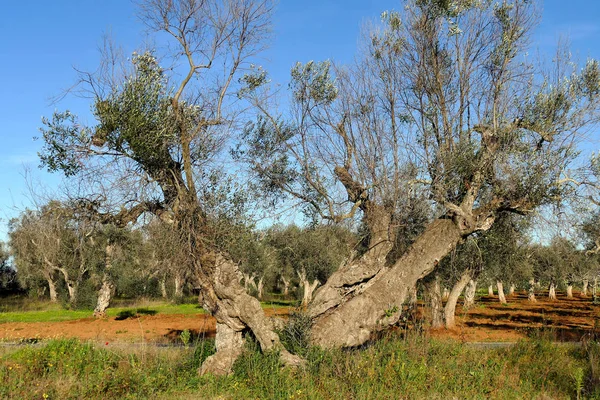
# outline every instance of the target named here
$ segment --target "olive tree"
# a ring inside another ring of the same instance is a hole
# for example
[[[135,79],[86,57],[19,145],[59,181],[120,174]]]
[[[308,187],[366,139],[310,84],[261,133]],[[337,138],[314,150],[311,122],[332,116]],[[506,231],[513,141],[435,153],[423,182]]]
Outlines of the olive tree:
[[[565,187],[560,178],[577,155],[576,145],[582,131],[599,121],[600,65],[592,59],[579,67],[564,48],[559,50],[551,62],[534,62],[529,54],[529,35],[538,18],[534,2],[527,0],[501,1],[463,1],[411,0],[398,12],[384,12],[381,24],[366,33],[362,51],[353,65],[342,67],[326,62],[299,63],[292,68],[290,110],[283,113],[269,103],[269,86],[258,87],[248,95],[263,114],[247,128],[244,156],[267,195],[288,195],[301,200],[319,218],[334,222],[361,217],[368,232],[367,250],[350,259],[318,289],[307,311],[313,322],[311,336],[314,344],[329,347],[361,345],[375,332],[397,323],[408,291],[420,279],[431,273],[445,256],[470,235],[490,229],[500,212],[528,213],[542,205],[558,201]],[[436,216],[401,256],[394,256],[396,214],[406,193],[422,192],[430,200]]]
[[[163,60],[171,68],[163,68],[152,51],[141,51],[133,55],[130,63],[116,57],[110,45],[98,73],[80,73],[79,93],[89,96],[95,121],[88,127],[69,111],[57,112],[52,117],[44,120],[42,162],[50,171],[62,171],[68,176],[94,173],[104,185],[113,184],[109,203],[94,193],[93,186],[79,204],[100,222],[123,226],[135,222],[144,214],[152,213],[174,227],[190,260],[192,272],[201,289],[203,307],[217,319],[216,353],[204,362],[200,372],[228,373],[243,349],[243,332],[251,332],[264,350],[278,349],[285,364],[298,364],[301,360],[283,349],[271,322],[265,316],[258,301],[247,294],[238,282],[238,266],[212,242],[211,219],[199,195],[203,186],[209,184],[215,170],[225,170],[222,148],[241,111],[235,95],[239,88],[240,71],[249,68],[251,60],[261,51],[269,34],[272,6],[269,0],[179,0],[140,0],[139,4],[140,16],[151,32],[164,34],[172,53],[165,53]]]
[[[57,301],[57,290],[58,276],[62,277],[68,292],[68,297],[70,305],[76,305],[78,300],[78,292],[81,285],[90,275],[99,259],[93,236],[95,227],[89,221],[77,214],[72,206],[56,201],[51,201],[36,210],[25,210],[20,217],[11,221],[9,234],[10,243],[18,270],[23,272],[23,275],[40,273],[48,283],[50,298],[53,302]]]

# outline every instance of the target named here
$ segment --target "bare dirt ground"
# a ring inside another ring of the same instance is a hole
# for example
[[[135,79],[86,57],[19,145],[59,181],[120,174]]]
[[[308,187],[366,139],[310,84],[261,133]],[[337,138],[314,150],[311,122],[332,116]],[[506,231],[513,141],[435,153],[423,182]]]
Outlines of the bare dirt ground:
[[[501,305],[495,297],[484,296],[478,299],[474,307],[467,311],[462,310],[461,303],[457,307],[457,328],[450,330],[427,330],[429,335],[436,338],[445,338],[465,342],[491,342],[514,341],[528,336],[542,328],[554,335],[556,341],[577,341],[587,335],[600,335],[600,305],[593,305],[590,298],[582,298],[577,295],[572,300],[560,295],[558,301],[551,301],[540,293],[537,303],[529,303],[525,294],[520,293],[507,297],[509,305]],[[212,317],[205,315],[158,315],[148,315],[124,320],[88,318],[65,322],[6,323],[0,324],[0,340],[9,341],[34,340],[56,338],[76,338],[95,341],[105,344],[122,343],[180,343],[180,335],[183,330],[190,330],[193,339],[200,337],[212,337],[215,333],[215,322]],[[268,315],[286,315],[290,310],[284,308],[265,308]],[[421,309],[418,315],[423,315],[425,311]]]
[[[581,298],[577,292],[574,298],[570,299],[560,292],[556,301],[551,301],[544,293],[537,293],[537,303],[529,303],[526,293],[516,293],[512,296],[507,296],[508,305],[500,304],[497,297],[486,296],[479,298],[474,307],[465,312],[461,304],[457,305],[457,328],[450,330],[429,330],[431,336],[440,338],[444,337],[466,342],[491,341],[497,342],[506,341],[513,341],[533,335],[543,330],[557,341],[565,342],[570,341],[578,341],[586,336],[595,335],[600,335],[600,305],[593,305],[591,297]]]

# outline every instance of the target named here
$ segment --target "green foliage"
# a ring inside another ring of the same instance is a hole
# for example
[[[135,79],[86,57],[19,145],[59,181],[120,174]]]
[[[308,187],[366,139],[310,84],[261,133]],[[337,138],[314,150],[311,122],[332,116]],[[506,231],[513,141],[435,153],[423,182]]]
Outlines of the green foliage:
[[[304,229],[291,225],[286,227],[276,226],[267,231],[266,241],[276,252],[276,262],[279,270],[292,276],[299,272],[305,271],[308,281],[317,279],[323,283],[332,274],[349,255],[356,242],[356,237],[345,228],[334,226],[318,226]]]
[[[190,341],[191,335],[190,331],[186,329],[187,330],[183,330],[180,335],[180,338],[184,346],[186,347],[189,345]]]
[[[290,88],[295,98],[299,102],[313,102],[317,105],[322,104],[328,104],[332,102],[336,99],[338,92],[335,82],[331,75],[331,61],[318,62],[310,61],[304,64],[297,62],[291,70],[291,79]]]

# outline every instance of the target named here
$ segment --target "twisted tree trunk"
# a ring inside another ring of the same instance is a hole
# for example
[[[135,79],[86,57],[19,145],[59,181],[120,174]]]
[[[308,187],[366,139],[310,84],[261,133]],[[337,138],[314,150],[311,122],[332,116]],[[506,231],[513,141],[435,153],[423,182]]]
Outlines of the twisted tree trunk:
[[[587,279],[583,279],[582,285],[582,289],[581,296],[583,297],[587,297],[588,295],[589,280]]]
[[[417,281],[430,273],[442,258],[455,248],[466,234],[460,223],[456,223],[450,219],[437,219],[431,223],[402,256],[390,266],[386,265],[385,258],[391,247],[387,242],[376,242],[365,255],[348,263],[333,274],[330,278],[316,293],[315,297],[308,310],[308,314],[313,318],[312,342],[323,347],[350,347],[362,344],[370,338],[374,333],[385,329],[399,320],[402,306],[410,289],[415,285]]]
[[[471,281],[472,273],[471,269],[467,269],[462,274],[459,279],[453,287],[448,297],[448,299],[444,308],[444,314],[445,326],[449,329],[455,327],[455,315],[456,305],[459,297],[462,292],[470,281]]]
[[[281,343],[278,336],[275,332],[271,320],[266,317],[257,299],[249,295],[238,281],[239,272],[236,264],[217,253],[207,252],[202,255],[196,267],[196,272],[202,287],[201,296],[203,307],[217,319],[217,329],[216,342],[217,352],[206,360],[198,371],[202,374],[209,373],[217,375],[222,375],[230,373],[234,362],[241,353],[243,346],[242,332],[249,329],[260,345],[263,351],[278,350],[283,363],[287,365],[300,365],[304,363],[302,359],[287,352]]]
[[[573,286],[570,282],[567,286],[567,298],[573,299]]]

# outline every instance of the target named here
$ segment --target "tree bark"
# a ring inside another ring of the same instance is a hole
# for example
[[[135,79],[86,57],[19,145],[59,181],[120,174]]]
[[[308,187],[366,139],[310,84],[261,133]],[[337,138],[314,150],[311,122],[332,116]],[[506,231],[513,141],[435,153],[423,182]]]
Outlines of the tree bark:
[[[587,297],[588,295],[589,280],[587,279],[583,279],[582,285],[582,289],[581,296],[583,297]]]
[[[215,252],[206,252],[199,258],[196,270],[201,287],[201,298],[204,309],[211,313],[217,320],[217,333],[216,337],[217,351],[214,355],[208,358],[199,370],[201,374],[211,373],[217,375],[229,374],[234,361],[241,354],[242,346],[242,331],[250,330],[260,345],[263,351],[275,350],[279,352],[282,362],[286,365],[300,365],[304,363],[302,359],[287,352],[281,343],[278,336],[275,332],[271,320],[266,317],[257,299],[249,295],[239,281],[239,272],[237,265],[220,254]]]
[[[494,296],[493,287],[494,286],[490,284],[488,287],[488,295],[492,297]]]
[[[93,314],[95,318],[104,318],[106,315],[106,310],[109,306],[115,287],[110,273],[112,268],[114,246],[109,242],[105,248],[105,267],[103,273],[102,286],[100,288],[96,306]]]
[[[528,296],[528,301],[533,303],[537,302],[535,295],[535,281],[536,280],[532,279],[529,281],[530,287],[529,285]]]
[[[444,326],[444,311],[442,303],[442,296],[439,281],[439,277],[436,275],[434,279],[427,281],[425,284],[426,291],[430,306],[430,319],[431,327],[435,329],[440,328]]]
[[[385,329],[399,320],[401,307],[405,300],[408,292],[418,280],[429,274],[443,257],[455,248],[465,235],[464,231],[460,229],[457,223],[449,219],[437,219],[429,225],[404,254],[390,266],[385,266],[385,256],[389,250],[379,253],[375,251],[369,252],[357,260],[353,260],[335,272],[327,282],[317,292],[308,310],[308,314],[312,317],[314,322],[311,336],[313,344],[323,347],[350,347],[363,344],[376,332]],[[389,312],[395,309],[399,312]]]
[[[467,285],[471,280],[472,275],[472,271],[468,269],[463,272],[463,273],[459,279],[453,287],[448,297],[446,304],[444,308],[444,313],[445,325],[447,329],[453,328],[455,325],[455,314],[456,306],[458,299],[460,295]]]
[[[501,304],[507,304],[507,303],[503,288],[503,284],[502,281],[499,280],[497,281],[498,297]]]
[[[477,281],[472,279],[473,280],[470,280],[466,287],[465,292],[463,307],[466,310],[470,309],[474,304],[476,291]]]
[[[548,297],[552,300],[556,300],[557,299],[556,294],[555,288],[555,284],[552,282],[549,287]]]
[[[572,284],[568,284],[567,287],[567,298],[573,298],[573,286]]]
[[[592,297],[593,295],[593,303],[596,304],[598,303],[598,296],[597,292],[598,284],[598,277],[595,277],[593,282],[593,286],[592,291],[593,289]]]

